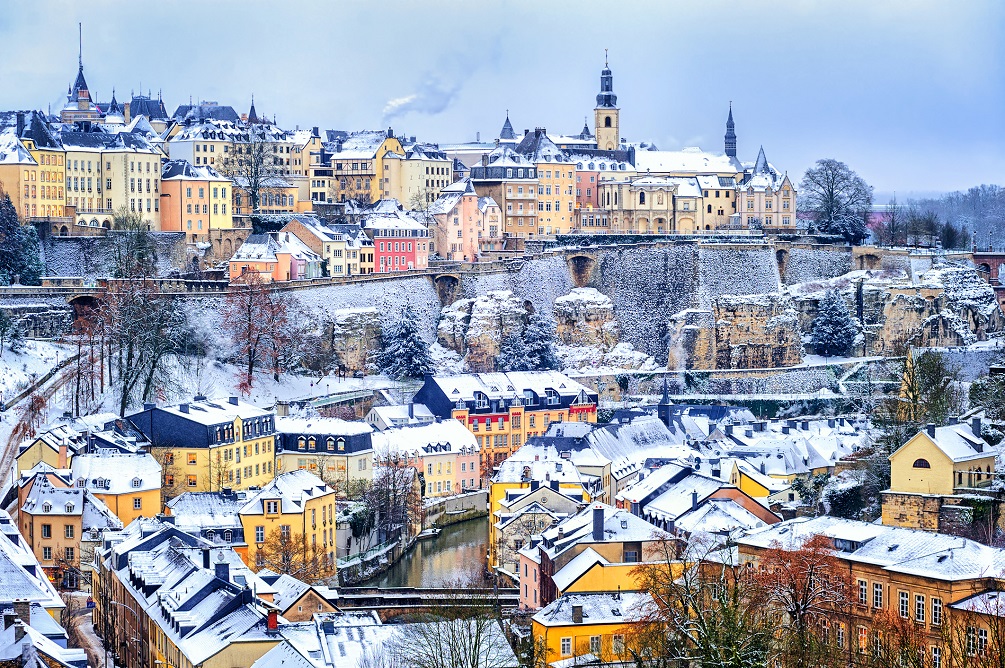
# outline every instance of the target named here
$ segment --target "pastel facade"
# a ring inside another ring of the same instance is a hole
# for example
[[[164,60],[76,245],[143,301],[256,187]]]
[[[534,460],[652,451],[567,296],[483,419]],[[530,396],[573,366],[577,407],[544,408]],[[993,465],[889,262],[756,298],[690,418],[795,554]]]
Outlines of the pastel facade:
[[[538,235],[538,179],[536,165],[507,145],[501,145],[490,153],[484,155],[481,162],[471,168],[470,178],[479,196],[491,198],[501,209],[503,218],[502,231],[503,236],[531,238]]]
[[[145,405],[143,410],[128,417],[151,443],[151,452],[163,467],[165,487],[170,497],[185,491],[221,491],[226,488],[243,489],[268,483],[274,476],[275,415],[232,397],[215,400],[199,396],[192,401],[168,406]]]
[[[535,614],[532,619],[532,636],[540,648],[542,664],[547,665],[620,665],[630,663],[632,655],[626,649],[635,623],[643,620],[653,604],[652,598],[642,593],[591,593],[565,596]]]
[[[569,160],[548,136],[545,128],[536,128],[533,133],[528,133],[514,149],[534,164],[537,171],[537,234],[542,235],[566,234],[574,229],[575,190],[575,163]]]
[[[444,259],[471,262],[476,261],[480,254],[480,243],[483,227],[479,195],[469,179],[464,179],[445,188],[429,210],[435,221],[435,227],[432,245],[438,255]],[[495,231],[498,236],[498,223]]]
[[[277,472],[305,470],[315,474],[331,486],[343,497],[353,485],[372,480],[374,452],[370,426],[362,422],[320,417],[305,418],[280,416],[276,418],[276,464]]]
[[[231,203],[231,181],[209,166],[196,167],[184,160],[172,160],[164,164],[161,179],[161,231],[184,232],[191,243],[208,242],[214,239],[214,231],[234,230]]]
[[[383,175],[381,179],[381,199],[395,199],[401,202],[409,209],[424,209],[437,200],[443,190],[453,182],[453,161],[443,151],[432,145],[413,142],[403,147],[404,153],[387,152],[383,158]]]
[[[294,234],[287,232],[273,232],[249,236],[229,261],[229,274],[231,282],[248,281],[251,274],[257,274],[262,282],[307,280],[321,276],[321,257],[314,252]]]
[[[473,435],[456,421],[444,421],[425,424],[391,427],[373,435],[375,455],[379,464],[386,465],[398,461],[404,461],[416,467],[422,477],[425,497],[450,496],[464,490],[481,488],[480,457],[479,446]]]
[[[416,269],[424,269],[428,268],[429,244],[429,230],[424,224],[407,214],[396,200],[386,200],[364,214],[362,221],[362,229],[371,239],[373,243],[374,264],[373,271],[377,273],[386,273]]]
[[[71,476],[73,486],[90,490],[95,497],[101,500],[125,526],[138,517],[153,517],[162,512],[161,494],[162,468],[160,463],[148,452],[118,453],[101,450],[94,453],[79,454],[72,459]]]

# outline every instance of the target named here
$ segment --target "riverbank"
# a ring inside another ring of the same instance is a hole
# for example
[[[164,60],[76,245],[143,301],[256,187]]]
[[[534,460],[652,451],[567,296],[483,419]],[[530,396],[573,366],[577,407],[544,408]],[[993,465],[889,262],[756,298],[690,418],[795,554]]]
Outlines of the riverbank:
[[[482,489],[447,497],[439,497],[426,500],[423,505],[423,529],[442,528],[469,520],[487,516],[488,512],[488,489]]]

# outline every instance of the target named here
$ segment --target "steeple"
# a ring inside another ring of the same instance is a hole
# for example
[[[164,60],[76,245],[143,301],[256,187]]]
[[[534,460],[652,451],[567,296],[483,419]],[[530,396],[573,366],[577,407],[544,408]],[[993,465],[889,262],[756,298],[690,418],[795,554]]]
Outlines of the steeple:
[[[506,111],[506,117],[504,123],[500,132],[499,139],[504,140],[516,140],[516,135],[508,115],[508,108]]]
[[[726,131],[724,139],[725,153],[728,157],[735,158],[737,154],[736,137],[734,129],[734,124],[730,101],[729,109],[729,113],[726,125]]]
[[[665,425],[669,427],[671,422],[671,413],[670,408],[672,404],[669,398],[669,389],[666,375],[663,376],[662,396],[657,408],[657,416]]]
[[[600,91],[596,97],[597,104],[594,110],[595,118],[595,132],[598,150],[617,150],[621,143],[619,111],[617,104],[617,97],[613,91],[613,76],[609,66],[606,48],[605,51],[605,64],[600,76],[601,82]]]
[[[601,82],[600,91],[597,96],[597,108],[617,108],[617,97],[613,91],[613,76],[608,64],[607,57],[607,53],[605,48],[605,66],[601,73]]]
[[[257,123],[258,119],[255,107],[253,94],[251,100],[251,105],[250,110],[248,116],[248,123]]]
[[[753,170],[753,174],[756,175],[762,173],[767,174],[771,174],[771,170],[764,151],[763,146],[761,146]]]

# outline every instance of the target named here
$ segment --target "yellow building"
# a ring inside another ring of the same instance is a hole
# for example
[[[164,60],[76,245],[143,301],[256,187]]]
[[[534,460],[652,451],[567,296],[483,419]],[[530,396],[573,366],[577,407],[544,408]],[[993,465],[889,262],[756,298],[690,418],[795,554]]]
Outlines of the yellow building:
[[[73,457],[71,467],[72,484],[76,487],[89,489],[95,497],[99,499],[126,525],[138,517],[153,517],[162,512],[161,497],[162,473],[160,463],[148,452],[120,453],[99,450],[93,453],[79,454]]]
[[[501,235],[505,237],[530,238],[538,236],[538,176],[536,166],[509,145],[502,144],[490,153],[483,155],[481,162],[471,167],[470,174],[471,182],[480,198],[490,198],[500,207],[502,218]]]
[[[425,210],[439,197],[441,190],[453,182],[453,161],[442,151],[433,145],[416,143],[413,139],[410,144],[403,147],[403,153],[388,152],[383,155],[383,174],[381,184],[381,199],[396,199],[410,210]]]
[[[32,218],[60,218],[64,216],[65,196],[64,190],[65,172],[65,151],[50,131],[47,123],[39,112],[31,112],[30,119],[26,121],[26,126],[21,138],[23,145],[31,154],[38,166],[37,204],[32,200]]]
[[[60,144],[49,130],[48,125],[41,113],[36,111],[0,112],[0,155],[0,190],[9,195],[19,216],[25,221],[42,218],[59,218],[64,216],[65,156]]]
[[[359,421],[348,421],[336,418],[314,417],[307,419],[298,417],[280,416],[276,420],[277,435],[276,460],[276,474],[299,470],[305,470],[315,474],[344,497],[349,490],[364,482],[372,481],[374,452],[372,445],[372,429],[369,424]]]
[[[167,496],[173,496],[186,491],[220,491],[226,488],[241,489],[265,485],[274,478],[275,434],[275,417],[273,412],[260,409],[237,398],[214,399],[198,396],[193,401],[167,406],[145,405],[142,411],[132,414],[129,418],[151,443],[151,452],[161,465]]]
[[[696,178],[646,176],[642,178],[605,180],[598,183],[600,213],[610,222],[609,230],[613,233],[654,234],[691,234],[704,229],[704,217],[702,191]]]
[[[311,164],[308,172],[311,190],[311,203],[333,203],[354,200],[369,203],[382,199],[385,186],[391,192],[391,165],[386,163],[384,158],[389,152],[401,157],[405,153],[399,140],[393,136],[393,132],[390,128],[386,131],[364,131],[335,136],[332,141],[324,143],[320,151],[310,153]]]
[[[254,492],[239,513],[248,545],[247,563],[251,567],[261,567],[265,562],[266,544],[273,545],[279,537],[298,541],[302,539],[309,548],[327,556],[330,564],[335,564],[335,515],[336,491],[314,474],[306,470],[293,470],[279,475],[259,491]]]
[[[938,531],[944,506],[957,504],[959,498],[990,487],[993,478],[997,452],[981,436],[982,417],[976,416],[968,423],[957,423],[939,427],[930,424],[890,455],[891,471],[890,489],[883,492],[882,521],[887,525]]]
[[[161,232],[184,232],[190,242],[213,242],[218,236],[214,232],[234,230],[231,202],[231,181],[209,166],[197,167],[183,160],[171,160],[164,164],[161,179]],[[220,254],[224,258],[229,258],[230,254]]]
[[[537,235],[551,235],[571,233],[575,226],[575,180],[576,163],[569,160],[548,136],[545,128],[536,128],[533,133],[528,133],[516,147],[516,151],[535,165],[537,172]]]
[[[642,620],[653,602],[648,594],[633,592],[619,593],[587,593],[566,595],[536,613],[532,619],[532,634],[536,650],[544,655],[539,657],[540,665],[555,665],[560,661],[569,661],[560,665],[576,665],[580,662],[607,665],[622,661],[631,663],[631,655],[626,651],[633,625]]]

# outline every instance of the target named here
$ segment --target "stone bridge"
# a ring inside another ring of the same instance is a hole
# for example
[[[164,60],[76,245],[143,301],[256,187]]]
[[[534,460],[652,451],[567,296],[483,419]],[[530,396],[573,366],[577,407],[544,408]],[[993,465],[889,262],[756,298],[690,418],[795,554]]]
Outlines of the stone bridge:
[[[477,608],[491,610],[513,610],[519,606],[519,590],[515,588],[501,588],[497,590],[486,588],[447,589],[441,588],[410,588],[344,587],[338,589],[338,598],[334,603],[341,609],[375,610],[384,622],[404,616],[427,612],[434,612],[453,609],[458,610]]]

